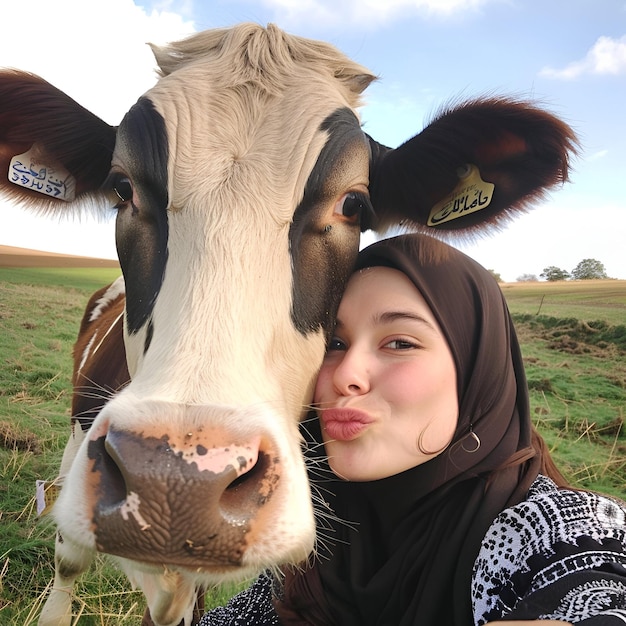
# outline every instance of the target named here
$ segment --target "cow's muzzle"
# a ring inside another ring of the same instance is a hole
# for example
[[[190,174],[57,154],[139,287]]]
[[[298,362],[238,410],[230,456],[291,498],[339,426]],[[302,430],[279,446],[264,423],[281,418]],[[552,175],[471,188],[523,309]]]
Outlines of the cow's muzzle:
[[[258,437],[243,441],[227,441],[225,437],[190,431],[174,440],[166,435],[159,437],[110,428],[106,434],[90,440],[88,450],[92,470],[90,478],[95,496],[93,508],[93,527],[97,547],[100,551],[152,564],[199,569],[216,569],[240,566],[248,545],[247,537],[254,529],[255,520],[278,486],[280,475],[280,463],[271,443]]]

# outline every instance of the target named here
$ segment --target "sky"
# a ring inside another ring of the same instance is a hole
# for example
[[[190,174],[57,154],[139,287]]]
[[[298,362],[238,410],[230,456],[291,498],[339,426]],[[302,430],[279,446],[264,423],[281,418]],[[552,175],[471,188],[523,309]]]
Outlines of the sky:
[[[197,31],[249,21],[265,24],[272,22],[291,33],[332,43],[380,78],[365,91],[365,105],[360,111],[365,130],[380,143],[395,147],[420,131],[446,102],[488,94],[510,95],[536,101],[569,123],[579,134],[582,152],[574,161],[571,179],[530,212],[512,222],[505,231],[458,247],[510,283],[525,275],[538,275],[550,265],[571,272],[583,259],[592,258],[603,263],[609,277],[626,279],[626,0],[344,0],[109,0],[98,2],[79,0],[31,0],[27,3],[1,3],[0,66],[23,69],[39,74],[110,124],[118,124],[131,105],[156,82],[155,64],[146,42],[169,43]],[[115,259],[113,220],[37,218],[0,198],[0,245]]]

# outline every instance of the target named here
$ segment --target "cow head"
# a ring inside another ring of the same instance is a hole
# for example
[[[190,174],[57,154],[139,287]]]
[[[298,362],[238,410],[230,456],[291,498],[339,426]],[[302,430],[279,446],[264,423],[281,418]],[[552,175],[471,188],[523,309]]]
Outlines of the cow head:
[[[263,567],[304,560],[314,545],[314,518],[297,427],[306,407],[340,297],[356,255],[362,229],[382,230],[396,223],[441,233],[495,228],[567,176],[568,156],[576,141],[570,128],[549,114],[522,102],[501,98],[474,100],[442,112],[426,129],[398,149],[385,148],[363,133],[356,111],[361,93],[375,77],[328,45],[292,37],[271,26],[245,25],[198,34],[180,43],[154,50],[162,78],[129,111],[117,129],[107,125],[43,80],[23,72],[7,71],[0,76],[0,163],[8,174],[0,185],[12,197],[48,211],[65,211],[103,198],[117,210],[116,240],[126,286],[124,340],[131,382],[102,409],[73,459],[55,514],[62,536],[84,554],[98,550],[118,556],[146,593],[154,620],[162,624],[179,623],[197,584],[249,575]]]

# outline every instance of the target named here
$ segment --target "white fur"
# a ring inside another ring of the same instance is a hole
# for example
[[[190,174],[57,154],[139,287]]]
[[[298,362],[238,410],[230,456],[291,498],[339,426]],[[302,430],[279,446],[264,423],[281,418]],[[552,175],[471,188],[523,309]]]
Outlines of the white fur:
[[[121,275],[112,283],[102,297],[97,300],[96,305],[91,312],[89,318],[90,322],[99,318],[102,314],[117,298],[125,293],[125,285],[123,277]]]

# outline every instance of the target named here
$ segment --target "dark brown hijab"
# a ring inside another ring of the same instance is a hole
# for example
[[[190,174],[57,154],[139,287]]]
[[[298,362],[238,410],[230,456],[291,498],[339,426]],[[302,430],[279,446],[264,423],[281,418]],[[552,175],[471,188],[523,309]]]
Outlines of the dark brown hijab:
[[[304,572],[286,572],[283,602],[276,602],[282,624],[420,626],[473,625],[470,590],[472,570],[482,540],[491,522],[505,508],[521,501],[539,472],[546,473],[564,485],[530,419],[528,391],[519,345],[503,295],[491,274],[463,253],[425,235],[405,235],[377,242],[360,253],[356,267],[389,266],[405,273],[425,298],[448,341],[456,367],[460,417],[452,442],[439,456],[401,474],[368,483],[352,483],[335,479],[322,485],[324,498],[342,521],[331,522],[332,530],[321,531],[333,547]],[[311,449],[319,449],[319,426],[313,421]]]

